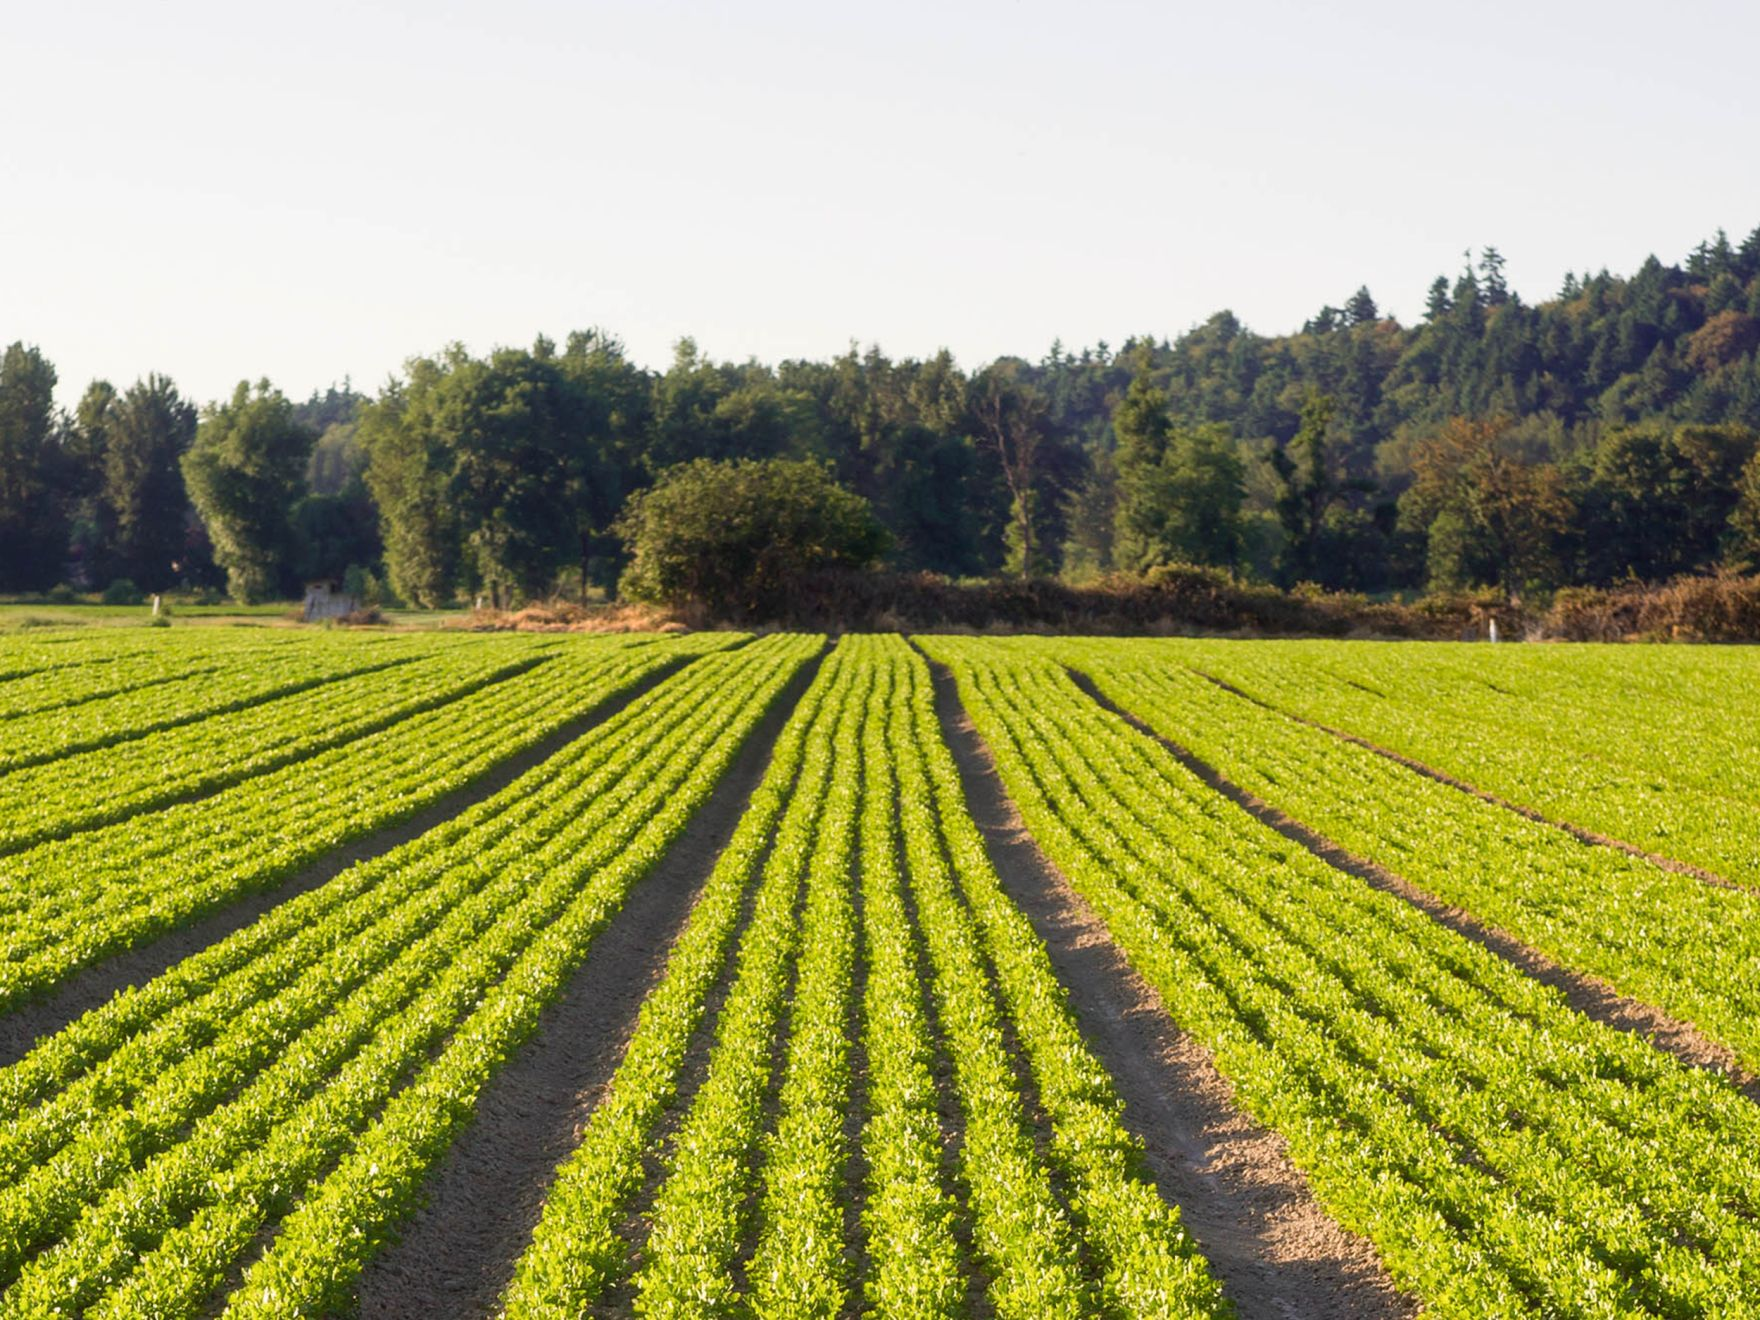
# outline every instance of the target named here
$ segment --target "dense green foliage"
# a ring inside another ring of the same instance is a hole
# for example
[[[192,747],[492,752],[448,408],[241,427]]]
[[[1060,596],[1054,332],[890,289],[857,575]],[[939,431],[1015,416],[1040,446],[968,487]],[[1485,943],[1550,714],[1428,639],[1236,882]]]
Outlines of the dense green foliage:
[[[785,606],[790,587],[818,570],[866,568],[882,555],[888,540],[866,501],[834,483],[824,465],[808,460],[698,460],[667,469],[652,487],[633,496],[616,528],[630,548],[630,562],[620,582],[621,593],[633,599],[706,606],[722,617],[773,617]]]
[[[96,381],[69,416],[53,409],[54,367],[36,350],[13,344],[0,371],[0,590],[43,589],[68,577],[93,589],[122,576],[145,588],[213,581],[216,553],[242,591],[283,590],[303,579],[388,579],[400,596],[424,604],[613,587],[626,558],[613,526],[626,500],[671,467],[701,459],[812,459],[870,504],[892,540],[886,566],[957,576],[1132,573],[1177,561],[1220,566],[1267,581],[1367,590],[1492,586],[1515,592],[1760,564],[1760,229],[1738,244],[1720,234],[1674,266],[1650,257],[1630,277],[1570,275],[1553,298],[1529,304],[1508,287],[1495,249],[1431,286],[1423,318],[1409,327],[1383,315],[1365,288],[1286,335],[1257,335],[1225,310],[1179,336],[958,367],[947,353],[912,361],[854,349],[830,361],[715,363],[687,339],[663,372],[637,367],[616,339],[597,330],[476,356],[458,346],[415,359],[374,398],[336,387],[291,409],[312,453],[303,473],[223,504],[208,495],[201,521],[167,485],[169,455],[188,451],[187,408],[161,376],[121,393]],[[240,506],[283,505],[241,522]]]
[[[216,561],[226,570],[229,593],[244,604],[286,592],[294,550],[291,512],[301,489],[313,439],[311,431],[299,422],[290,403],[265,380],[252,389],[241,382],[229,403],[210,408],[201,419],[194,442],[181,461],[189,496],[210,532]]]

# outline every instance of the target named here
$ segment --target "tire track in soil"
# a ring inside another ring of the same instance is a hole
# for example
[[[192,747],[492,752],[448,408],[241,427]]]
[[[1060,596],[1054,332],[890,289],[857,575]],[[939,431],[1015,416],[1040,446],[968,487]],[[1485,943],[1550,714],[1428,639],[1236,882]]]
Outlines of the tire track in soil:
[[[38,1041],[60,1030],[128,987],[144,985],[178,963],[246,927],[282,903],[321,886],[356,864],[375,859],[437,827],[497,793],[691,663],[694,657],[678,657],[554,731],[532,746],[505,759],[469,783],[397,823],[383,827],[342,846],[267,889],[245,896],[191,923],[80,970],[44,996],[0,1016],[0,1068],[16,1062]]]
[[[1623,994],[1603,979],[1566,967],[1521,940],[1426,891],[1399,874],[1351,852],[1224,777],[1219,771],[1110,701],[1079,671],[1069,670],[1071,678],[1092,700],[1152,739],[1212,789],[1332,867],[1402,899],[1442,925],[1490,951],[1532,979],[1560,991],[1573,1010],[1603,1026],[1638,1036],[1690,1067],[1720,1073],[1755,1103],[1760,1103],[1760,1080],[1742,1069],[1734,1053],[1684,1021],[1651,1004]]]
[[[1713,871],[1657,853],[1619,839],[1552,817],[1483,789],[1432,766],[1347,731],[1289,711],[1202,670],[1187,665],[1189,672],[1242,700],[1380,756],[1422,776],[1534,822],[1563,831],[1583,843],[1618,850],[1673,873],[1689,876],[1720,888],[1754,891],[1757,887],[1749,883],[1732,880]]]
[[[1208,1051],[1176,1026],[1153,989],[1131,968],[1100,919],[1032,840],[998,776],[987,748],[961,705],[951,672],[934,663],[936,705],[943,732],[959,769],[967,800],[1003,886],[1044,940],[1088,1046],[1104,1064],[1124,1104],[1124,1124],[1145,1143],[1147,1171],[1164,1199],[1173,1204],[1243,1319],[1311,1320],[1415,1316],[1418,1305],[1395,1287],[1370,1242],[1344,1229],[1322,1209],[1303,1175],[1289,1160],[1284,1140],[1240,1111]]]
[[[536,1032],[479,1095],[475,1116],[427,1182],[428,1202],[402,1227],[401,1238],[368,1263],[357,1292],[360,1316],[418,1320],[455,1320],[492,1315],[540,1216],[556,1169],[574,1149],[588,1116],[609,1085],[645,1000],[664,972],[667,954],[685,925],[701,890],[769,765],[773,745],[822,661],[817,656],[790,682],[745,742],[729,771],[656,866],[638,882],[620,910],[598,937],[562,996],[543,1012]],[[707,1050],[701,1033],[712,1029],[715,1013],[706,1013],[691,1051]],[[682,1087],[668,1113],[682,1114],[690,1100]],[[749,894],[739,932],[750,917]]]

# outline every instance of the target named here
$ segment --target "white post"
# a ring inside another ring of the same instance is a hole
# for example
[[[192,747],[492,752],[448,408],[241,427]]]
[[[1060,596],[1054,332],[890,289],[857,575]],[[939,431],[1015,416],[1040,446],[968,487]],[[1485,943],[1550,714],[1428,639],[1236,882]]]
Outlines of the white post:
[[[1499,640],[1498,628],[1496,619],[1492,618],[1489,623],[1488,636],[1490,642],[1495,643]]]
[[[156,593],[152,598],[152,617],[157,618],[160,613],[160,596]]]

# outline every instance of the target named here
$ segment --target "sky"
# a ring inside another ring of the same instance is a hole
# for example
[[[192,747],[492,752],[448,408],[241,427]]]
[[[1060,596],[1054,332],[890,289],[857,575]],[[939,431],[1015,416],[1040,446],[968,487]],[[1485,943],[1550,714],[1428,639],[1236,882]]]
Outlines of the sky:
[[[1366,282],[1385,311],[1415,319],[1432,278],[1461,269],[1463,249],[1498,246],[1514,289],[1533,302],[1553,294],[1567,270],[1632,271],[1650,252],[1674,262],[1721,226],[1738,240],[1760,224],[1760,97],[1752,81],[1760,5],[1744,2],[1292,3],[1011,3],[547,2],[263,4],[60,0],[6,6],[0,30],[0,341],[36,343],[57,366],[66,405],[96,376],[122,384],[159,370],[199,401],[264,376],[297,398],[345,377],[376,390],[410,358],[461,341],[476,351],[597,326],[621,336],[636,361],[662,368],[686,334],[716,359],[830,358],[858,341],[902,358],[950,348],[962,363],[1183,331],[1225,306],[1263,333],[1288,331]]]

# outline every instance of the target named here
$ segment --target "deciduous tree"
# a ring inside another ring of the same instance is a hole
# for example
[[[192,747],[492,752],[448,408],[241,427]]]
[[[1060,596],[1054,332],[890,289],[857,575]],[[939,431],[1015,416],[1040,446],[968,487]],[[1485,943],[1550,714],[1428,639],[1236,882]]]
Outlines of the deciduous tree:
[[[241,381],[228,402],[208,408],[201,418],[193,445],[184,455],[181,464],[186,486],[212,541],[216,561],[226,570],[229,594],[243,602],[260,601],[294,585],[289,581],[294,544],[290,514],[301,491],[315,435],[297,420],[292,404],[265,379],[253,387]]]

